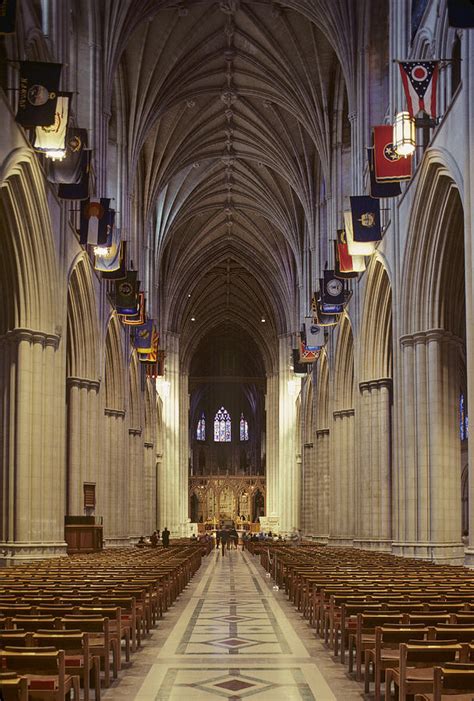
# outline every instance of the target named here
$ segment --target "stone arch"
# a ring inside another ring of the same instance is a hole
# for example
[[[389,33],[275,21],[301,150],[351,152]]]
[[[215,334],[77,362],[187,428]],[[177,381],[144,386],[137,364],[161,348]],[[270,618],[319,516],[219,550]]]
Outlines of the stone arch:
[[[359,361],[359,376],[362,381],[383,378],[391,378],[392,371],[392,294],[390,281],[385,267],[382,261],[374,257],[371,262],[367,274],[367,281],[365,289],[361,333]]]
[[[398,516],[400,551],[411,555],[414,546],[403,543],[424,543],[415,549],[418,556],[460,563],[465,555],[461,542],[461,444],[459,435],[458,412],[462,363],[465,356],[466,322],[464,232],[464,215],[461,194],[462,180],[456,166],[450,162],[444,153],[431,151],[427,154],[414,198],[402,271],[401,314],[400,362],[402,383],[398,413],[400,418],[402,438],[397,474],[400,510]]]
[[[4,223],[0,228],[0,239],[2,247],[0,274],[3,304],[0,313],[0,333],[5,333],[15,328],[23,328],[61,335],[58,284],[57,260],[46,196],[44,180],[33,152],[20,148],[12,152],[0,167],[0,220]]]
[[[124,372],[124,360],[122,346],[122,337],[120,323],[115,312],[110,319],[107,331],[106,340],[105,379],[105,394],[106,408],[124,411],[125,407]]]
[[[335,387],[334,404],[336,410],[353,409],[354,358],[353,337],[352,328],[349,317],[345,315],[340,323],[335,356],[334,387]]]
[[[84,482],[97,484],[98,456],[98,427],[97,423],[99,382],[98,334],[98,324],[92,275],[90,263],[85,253],[81,253],[74,262],[69,278],[67,308],[66,380],[67,384],[66,404],[67,416],[66,452],[67,458],[67,514],[78,515],[83,513],[83,488]]]

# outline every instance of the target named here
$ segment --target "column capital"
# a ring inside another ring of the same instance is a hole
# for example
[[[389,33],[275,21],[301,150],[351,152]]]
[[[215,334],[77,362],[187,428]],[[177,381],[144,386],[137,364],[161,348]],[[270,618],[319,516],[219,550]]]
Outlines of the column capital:
[[[456,336],[446,329],[434,328],[429,330],[414,332],[416,333],[401,336],[399,340],[402,347],[411,346],[415,344],[425,344],[430,342],[449,343],[456,345],[463,345],[463,340]]]
[[[147,448],[153,448],[154,446],[154,442],[144,441],[144,447]]]
[[[130,427],[128,430],[129,435],[137,436],[141,436],[142,432],[142,428],[141,427],[133,428],[135,427]]]
[[[330,431],[329,428],[322,428],[324,429],[320,429],[316,430],[316,437],[321,437],[325,435],[329,435]]]
[[[0,342],[8,342],[13,343],[23,341],[27,341],[31,343],[36,343],[40,344],[44,347],[48,346],[52,347],[56,350],[59,346],[61,338],[60,334],[51,334],[36,330],[24,328],[16,328],[6,332],[4,336],[0,338]]]
[[[76,387],[80,389],[90,389],[94,390],[98,392],[100,388],[100,381],[90,379],[71,376],[66,379],[67,387]]]
[[[380,379],[375,379],[364,381],[359,383],[359,388],[361,392],[368,390],[386,388],[390,390],[392,387],[392,378],[378,378]]]
[[[354,409],[345,409],[343,410],[334,411],[333,413],[333,417],[336,418],[343,418],[347,417],[354,416]]]
[[[107,408],[107,406],[104,410],[104,414],[107,416],[111,416],[120,417],[124,418],[125,416],[126,411],[121,409]]]

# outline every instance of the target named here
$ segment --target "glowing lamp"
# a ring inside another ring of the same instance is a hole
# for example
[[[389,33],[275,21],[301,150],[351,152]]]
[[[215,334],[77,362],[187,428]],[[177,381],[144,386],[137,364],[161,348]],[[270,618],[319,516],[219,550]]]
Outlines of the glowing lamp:
[[[415,120],[408,112],[404,111],[396,114],[395,121],[393,128],[393,145],[394,149],[399,156],[407,157],[413,153],[415,149]]]

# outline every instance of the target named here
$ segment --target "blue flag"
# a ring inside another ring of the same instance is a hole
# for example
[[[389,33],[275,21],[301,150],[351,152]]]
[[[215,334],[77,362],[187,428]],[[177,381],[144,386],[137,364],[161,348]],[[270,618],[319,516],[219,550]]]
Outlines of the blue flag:
[[[154,319],[149,319],[141,325],[134,328],[134,346],[138,353],[148,354],[152,352],[153,348],[153,341]]]
[[[354,241],[364,243],[375,242],[381,240],[380,205],[378,200],[369,196],[350,196],[353,233],[353,237]]]

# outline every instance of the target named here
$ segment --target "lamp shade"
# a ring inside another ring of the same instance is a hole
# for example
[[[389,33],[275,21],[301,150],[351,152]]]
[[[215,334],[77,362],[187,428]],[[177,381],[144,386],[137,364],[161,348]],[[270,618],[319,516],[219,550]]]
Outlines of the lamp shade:
[[[393,145],[396,152],[399,156],[409,156],[415,151],[415,121],[408,112],[404,111],[396,114],[395,121],[393,128]]]

